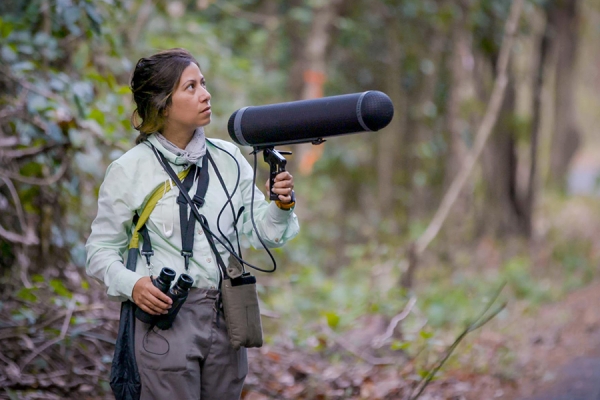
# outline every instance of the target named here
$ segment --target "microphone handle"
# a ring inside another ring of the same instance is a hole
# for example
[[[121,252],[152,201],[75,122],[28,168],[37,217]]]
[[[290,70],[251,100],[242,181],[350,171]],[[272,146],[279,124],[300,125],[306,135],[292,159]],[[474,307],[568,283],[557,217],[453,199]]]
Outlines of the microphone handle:
[[[277,194],[273,192],[273,189],[275,181],[275,177],[280,173],[285,171],[287,160],[282,156],[280,152],[270,147],[263,149],[264,161],[268,163],[270,167],[269,182],[269,200],[280,200]]]

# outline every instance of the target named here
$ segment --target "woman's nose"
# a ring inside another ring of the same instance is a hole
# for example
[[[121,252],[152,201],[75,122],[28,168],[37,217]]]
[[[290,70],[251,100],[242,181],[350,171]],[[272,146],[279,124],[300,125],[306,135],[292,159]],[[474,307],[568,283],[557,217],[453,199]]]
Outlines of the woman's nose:
[[[207,89],[203,88],[202,88],[199,95],[199,100],[202,102],[209,101],[211,98],[211,96]]]

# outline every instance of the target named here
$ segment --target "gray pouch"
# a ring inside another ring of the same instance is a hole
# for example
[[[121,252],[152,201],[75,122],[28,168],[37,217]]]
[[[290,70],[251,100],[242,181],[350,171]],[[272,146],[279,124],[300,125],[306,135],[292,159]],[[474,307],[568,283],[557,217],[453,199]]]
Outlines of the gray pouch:
[[[256,278],[249,273],[242,273],[241,265],[239,265],[239,275],[238,272],[238,262],[235,258],[231,257],[229,266],[227,270],[229,277],[222,282],[221,293],[227,329],[231,345],[236,350],[242,346],[247,348],[256,347],[261,347],[263,343],[263,339],[261,319],[256,286]]]

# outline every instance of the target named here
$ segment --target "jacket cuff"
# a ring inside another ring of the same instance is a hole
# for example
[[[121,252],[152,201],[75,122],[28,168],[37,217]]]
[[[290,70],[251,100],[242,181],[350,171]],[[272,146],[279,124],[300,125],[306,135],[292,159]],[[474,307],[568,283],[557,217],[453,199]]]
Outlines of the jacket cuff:
[[[142,278],[142,276],[135,272],[127,269],[123,269],[115,276],[114,281],[114,290],[109,291],[113,293],[107,293],[113,296],[125,297],[130,300],[133,301],[132,295],[133,289],[138,280]]]
[[[276,205],[275,201],[269,202],[268,212],[269,218],[275,223],[286,223],[293,212],[293,208],[287,210],[281,209]]]

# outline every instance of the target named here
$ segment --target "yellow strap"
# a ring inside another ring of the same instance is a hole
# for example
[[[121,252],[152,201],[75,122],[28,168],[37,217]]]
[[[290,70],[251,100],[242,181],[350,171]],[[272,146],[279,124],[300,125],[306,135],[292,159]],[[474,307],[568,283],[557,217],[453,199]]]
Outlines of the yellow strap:
[[[130,242],[129,249],[135,248],[139,248],[139,231],[146,222],[158,202],[172,187],[171,180],[169,180],[157,186],[150,196],[150,197],[141,213],[137,223]],[[188,168],[178,174],[178,178],[182,180],[186,177],[191,168]]]

